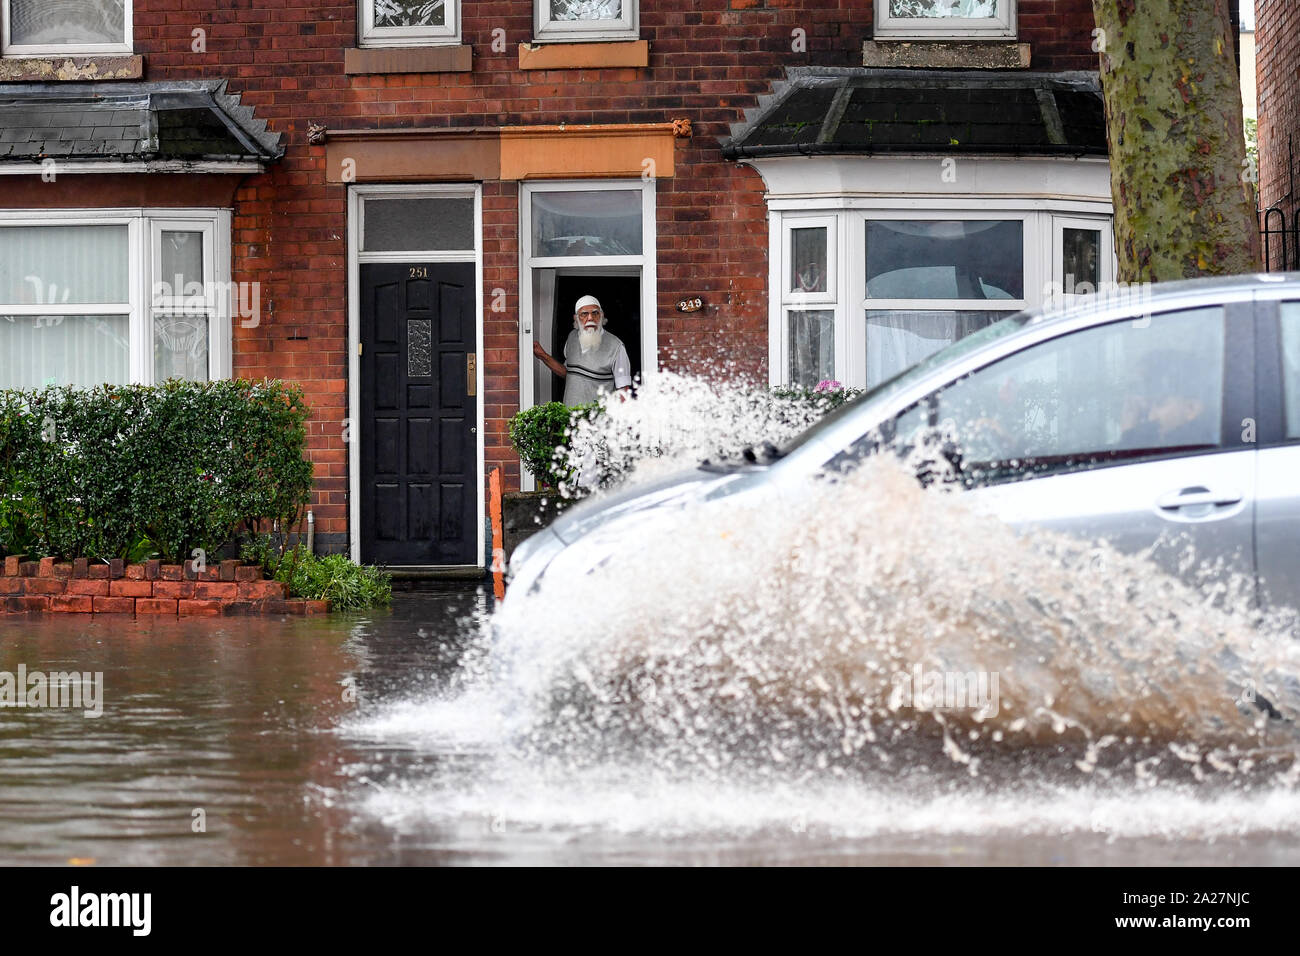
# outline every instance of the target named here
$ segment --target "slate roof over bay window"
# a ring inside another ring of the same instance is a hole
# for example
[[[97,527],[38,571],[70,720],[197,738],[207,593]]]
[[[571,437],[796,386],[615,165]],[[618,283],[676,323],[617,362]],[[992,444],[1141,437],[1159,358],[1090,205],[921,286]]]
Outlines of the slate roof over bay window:
[[[239,96],[226,93],[224,80],[153,83],[113,83],[78,85],[47,83],[0,84],[0,164],[35,163],[51,158],[64,162],[92,161],[145,162],[250,162],[260,164],[279,159],[284,153],[279,134],[267,132],[266,122],[254,117],[252,108],[240,105]]]
[[[790,68],[785,82],[735,129],[723,152],[728,159],[783,155],[905,153],[980,154],[1106,156],[1107,150],[1103,105],[1097,75],[1089,73],[1047,73],[968,71],[905,71],[881,69]]]

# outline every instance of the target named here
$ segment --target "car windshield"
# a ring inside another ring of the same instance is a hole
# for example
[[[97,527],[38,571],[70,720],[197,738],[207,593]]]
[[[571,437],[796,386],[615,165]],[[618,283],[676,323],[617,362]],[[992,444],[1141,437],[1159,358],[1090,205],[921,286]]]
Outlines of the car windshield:
[[[929,374],[932,370],[980,349],[990,342],[1019,330],[1039,313],[1021,312],[994,323],[957,341],[871,389],[825,416],[812,426],[793,438],[780,449],[780,455],[785,456],[817,437],[825,430],[833,427],[843,418],[856,413],[865,405],[885,401],[895,394],[911,386],[916,380]]]

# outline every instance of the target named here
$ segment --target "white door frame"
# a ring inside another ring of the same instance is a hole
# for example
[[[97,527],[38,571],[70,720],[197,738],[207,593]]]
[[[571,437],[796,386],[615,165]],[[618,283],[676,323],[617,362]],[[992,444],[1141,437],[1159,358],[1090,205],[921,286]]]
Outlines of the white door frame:
[[[485,497],[486,493],[484,415],[483,308],[482,204],[481,183],[462,184],[350,185],[347,199],[348,341],[348,417],[344,423],[348,452],[349,526],[349,555],[354,562],[360,562],[360,469],[361,441],[360,403],[360,265],[369,263],[400,262],[416,259],[433,262],[473,262],[475,269],[475,333],[478,356],[476,390],[476,552],[481,566],[485,566]],[[396,195],[408,198],[472,197],[474,201],[474,249],[455,251],[391,251],[368,253],[361,251],[363,200],[372,197],[391,197]]]
[[[519,193],[519,409],[533,408],[537,360],[532,351],[534,319],[533,312],[533,268],[553,268],[559,271],[588,270],[610,274],[612,270],[641,270],[641,376],[657,371],[657,271],[656,182],[652,179],[551,180],[521,183]],[[537,257],[532,255],[531,197],[535,192],[616,190],[640,189],[642,196],[642,253],[638,256]],[[526,469],[521,469],[521,489],[534,490],[535,482]]]

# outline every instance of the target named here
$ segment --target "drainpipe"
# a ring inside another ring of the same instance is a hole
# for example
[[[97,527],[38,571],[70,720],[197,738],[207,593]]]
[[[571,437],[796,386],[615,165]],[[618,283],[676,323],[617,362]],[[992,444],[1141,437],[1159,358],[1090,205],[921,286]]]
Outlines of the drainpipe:
[[[315,523],[314,514],[312,510],[307,510],[307,548],[309,554],[314,555],[314,545]]]

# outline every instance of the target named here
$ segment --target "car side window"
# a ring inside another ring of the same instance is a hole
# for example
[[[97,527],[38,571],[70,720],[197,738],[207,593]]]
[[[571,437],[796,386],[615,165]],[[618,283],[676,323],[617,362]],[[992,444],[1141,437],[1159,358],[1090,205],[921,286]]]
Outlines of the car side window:
[[[1225,310],[1217,306],[1115,322],[1051,339],[976,371],[938,392],[936,422],[956,438],[961,469],[968,481],[996,481],[1033,473],[1051,473],[1118,461],[1217,447],[1221,441],[1225,339]]]
[[[1284,401],[1286,438],[1291,439],[1300,439],[1300,302],[1288,302],[1281,305],[1281,331]]]

